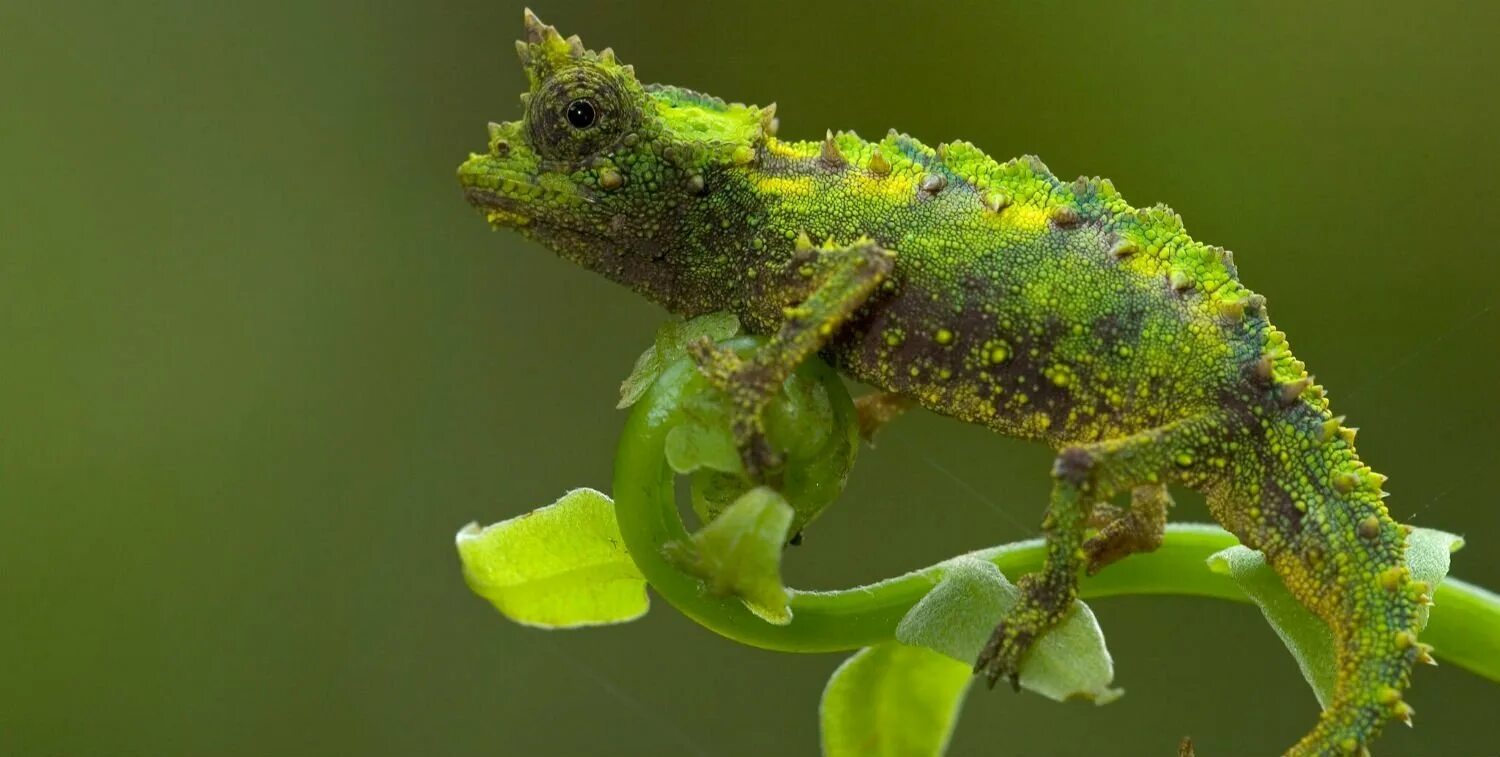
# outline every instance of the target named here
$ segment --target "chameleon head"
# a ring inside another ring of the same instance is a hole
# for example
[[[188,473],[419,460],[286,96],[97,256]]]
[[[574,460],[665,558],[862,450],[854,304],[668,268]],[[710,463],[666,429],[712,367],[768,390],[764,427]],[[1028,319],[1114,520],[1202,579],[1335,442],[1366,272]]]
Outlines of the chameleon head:
[[[567,258],[648,294],[661,294],[674,268],[680,269],[690,246],[685,236],[709,227],[727,203],[708,201],[734,170],[751,163],[772,127],[775,107],[763,108],[728,103],[675,87],[640,84],[632,67],[618,62],[612,50],[588,51],[576,36],[566,39],[527,10],[525,16],[526,38],[516,45],[531,88],[522,97],[524,111],[522,120],[490,125],[487,151],[471,155],[457,171],[469,202],[486,215],[492,226],[519,229]]]

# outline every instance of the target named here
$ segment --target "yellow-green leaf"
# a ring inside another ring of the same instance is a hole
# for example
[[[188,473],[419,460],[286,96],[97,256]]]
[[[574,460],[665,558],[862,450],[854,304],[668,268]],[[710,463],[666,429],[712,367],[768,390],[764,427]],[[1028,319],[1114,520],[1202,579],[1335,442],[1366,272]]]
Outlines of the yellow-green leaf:
[[[767,487],[756,487],[742,495],[711,522],[694,534],[688,544],[677,544],[672,557],[682,568],[705,579],[710,593],[738,596],[751,611],[769,622],[780,625],[791,622],[787,591],[781,581],[780,562],[793,516],[793,509],[777,492]]]
[[[473,591],[491,602],[504,615],[517,623],[546,628],[563,628],[619,623],[638,618],[648,610],[646,583],[622,541],[611,499],[598,491],[582,488],[569,492],[553,504],[484,528],[472,523],[458,532],[456,542],[466,581]]]
[[[972,677],[970,667],[925,648],[890,642],[864,649],[849,658],[831,676],[819,705],[823,756],[827,757],[940,757],[945,750]]]

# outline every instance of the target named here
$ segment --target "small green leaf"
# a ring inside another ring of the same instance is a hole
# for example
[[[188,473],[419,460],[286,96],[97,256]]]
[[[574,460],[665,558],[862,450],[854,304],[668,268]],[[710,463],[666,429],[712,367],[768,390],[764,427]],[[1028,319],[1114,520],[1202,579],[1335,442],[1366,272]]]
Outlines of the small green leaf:
[[[947,563],[942,581],[910,610],[896,628],[896,638],[904,644],[924,646],[960,662],[972,665],[1000,619],[1018,599],[1020,591],[992,563],[971,557],[961,557]],[[1059,702],[1079,698],[1104,705],[1124,693],[1109,686],[1113,679],[1113,664],[1093,612],[1082,601],[1075,601],[1073,609],[1058,626],[1041,637],[1021,665],[1020,685]]]
[[[1461,536],[1433,529],[1415,528],[1408,538],[1407,563],[1415,580],[1427,582],[1432,588],[1432,596],[1436,598],[1436,593],[1450,569],[1452,554],[1463,548],[1465,542]],[[1435,605],[1419,607],[1419,631],[1426,627],[1430,611]]]
[[[562,628],[619,623],[636,619],[648,610],[646,583],[623,543],[610,498],[596,490],[581,488],[569,492],[553,504],[482,529],[472,523],[457,532],[456,542],[466,581],[473,591],[491,602],[504,615],[517,623],[544,628]]]
[[[848,659],[832,674],[819,704],[823,755],[827,757],[939,757],[944,753],[972,678],[970,667],[925,648],[890,642],[863,649]]]
[[[780,577],[780,560],[793,516],[793,510],[778,493],[768,487],[755,487],[740,497],[711,522],[692,536],[689,545],[677,543],[671,557],[684,569],[705,579],[712,594],[738,596],[752,612],[773,624],[783,625],[791,621],[787,592]]]
[[[664,452],[669,465],[679,474],[686,474],[703,469],[726,473],[739,473],[743,468],[733,440],[726,427],[690,422],[686,422],[671,429],[667,434]]]
[[[620,386],[620,400],[616,407],[622,409],[633,405],[652,385],[665,367],[685,356],[688,345],[705,336],[716,343],[738,334],[739,322],[733,313],[720,311],[685,321],[669,321],[658,330],[654,344],[639,356],[630,374]]]
[[[682,402],[682,419],[666,435],[664,449],[665,459],[674,472],[690,476],[690,494],[692,506],[702,524],[708,523],[753,486],[744,475],[743,466],[730,429],[726,404],[721,393],[708,389],[705,381],[694,367],[690,373],[690,384],[705,388],[703,394],[687,393]]]
[[[1231,577],[1262,611],[1264,616],[1291,653],[1318,700],[1325,708],[1333,692],[1337,670],[1333,637],[1327,626],[1292,596],[1259,551],[1237,545],[1211,555],[1208,561],[1211,570]],[[1463,547],[1463,539],[1454,535],[1430,529],[1417,528],[1408,537],[1407,562],[1414,579],[1431,583],[1436,598],[1437,588],[1448,572],[1451,553]],[[1425,626],[1427,614],[1423,612],[1419,624]]]

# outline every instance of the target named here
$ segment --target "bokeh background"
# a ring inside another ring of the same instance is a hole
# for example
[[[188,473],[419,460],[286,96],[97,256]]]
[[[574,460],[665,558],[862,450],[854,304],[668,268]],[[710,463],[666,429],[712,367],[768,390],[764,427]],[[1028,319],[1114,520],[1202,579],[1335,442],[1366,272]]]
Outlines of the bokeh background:
[[[698,628],[662,603],[635,625],[553,635],[510,625],[462,584],[451,538],[460,525],[518,515],[576,485],[608,486],[617,428],[616,387],[664,313],[508,234],[492,234],[462,200],[452,172],[484,140],[484,122],[517,117],[519,4],[500,2],[39,3],[0,4],[0,755],[813,755],[819,690],[842,656],[785,656],[740,647]],[[1197,237],[1235,249],[1241,271],[1361,433],[1361,452],[1388,475],[1399,518],[1468,535],[1454,574],[1500,587],[1500,517],[1494,485],[1500,446],[1496,210],[1500,205],[1500,52],[1496,4],[941,3],[617,3],[534,0],[543,18],[635,64],[644,78],[781,107],[782,136],[812,138],[840,126],[875,137],[894,125],[930,142],[968,138],[1000,158],[1036,152],[1060,175],[1108,175],[1137,206],[1169,201]],[[1102,709],[980,690],[970,696],[951,754],[1166,755],[1189,733],[1206,756],[1272,754],[1309,727],[1317,708],[1289,657],[1252,607],[1204,600],[1137,598],[1095,602],[1128,696]],[[1047,493],[1049,452],[929,415],[903,419],[859,465],[847,494],[788,559],[792,585],[830,587],[872,580],[973,548],[1033,535]],[[1390,755],[1491,755],[1499,687],[1447,666],[1417,671],[1417,729],[1390,728],[1378,751]],[[1183,496],[1178,519],[1205,519],[1201,500]]]

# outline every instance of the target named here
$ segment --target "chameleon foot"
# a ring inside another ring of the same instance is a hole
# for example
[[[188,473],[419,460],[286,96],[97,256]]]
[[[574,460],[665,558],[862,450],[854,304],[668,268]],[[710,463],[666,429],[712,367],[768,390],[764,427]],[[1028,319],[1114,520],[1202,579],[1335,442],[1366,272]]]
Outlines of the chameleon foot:
[[[1208,415],[1118,439],[1062,450],[1053,463],[1054,484],[1048,510],[1042,524],[1048,553],[1042,570],[1022,577],[1017,583],[1021,591],[1018,602],[1004,616],[976,662],[975,673],[982,673],[992,687],[999,678],[1006,677],[1018,688],[1021,662],[1033,643],[1065,617],[1077,595],[1078,574],[1086,558],[1084,532],[1092,513],[1112,514],[1112,507],[1096,508],[1098,502],[1107,501],[1115,491],[1137,486],[1157,490],[1137,493],[1132,510],[1105,526],[1125,523],[1116,529],[1122,532],[1158,532],[1168,501],[1161,486],[1145,486],[1146,482],[1157,480],[1179,460],[1193,455],[1194,446],[1219,421]],[[1108,536],[1100,544],[1100,555],[1113,554],[1125,546],[1136,546],[1142,540]],[[1136,528],[1133,518],[1152,508],[1162,511],[1145,522],[1149,527]]]
[[[1094,575],[1108,565],[1132,554],[1154,551],[1161,544],[1167,519],[1167,512],[1172,502],[1164,484],[1137,486],[1132,493],[1132,504],[1126,512],[1108,505],[1096,505],[1089,523],[1100,531],[1084,542],[1085,570],[1088,575]]]
[[[731,350],[719,346],[704,338],[689,345],[689,353],[701,372],[710,383],[728,396],[732,409],[731,428],[746,474],[752,482],[765,483],[768,472],[780,467],[781,458],[766,438],[761,416],[762,409],[777,388],[773,373],[757,362],[744,360]]]
[[[1009,680],[1013,690],[1019,691],[1020,665],[1037,638],[1061,621],[1072,601],[1071,593],[1047,590],[1044,583],[1032,574],[1019,580],[1021,595],[1018,602],[999,623],[975,663],[974,672],[983,675],[991,689],[1003,677]]]

